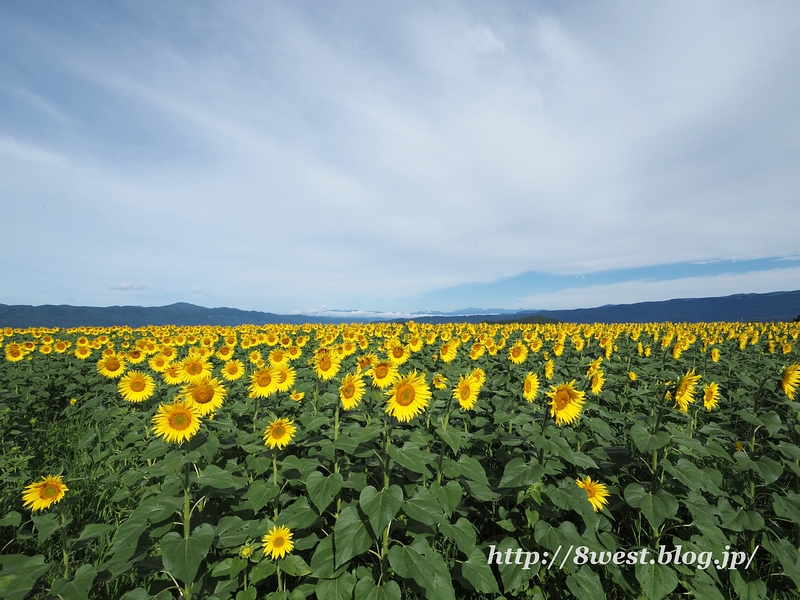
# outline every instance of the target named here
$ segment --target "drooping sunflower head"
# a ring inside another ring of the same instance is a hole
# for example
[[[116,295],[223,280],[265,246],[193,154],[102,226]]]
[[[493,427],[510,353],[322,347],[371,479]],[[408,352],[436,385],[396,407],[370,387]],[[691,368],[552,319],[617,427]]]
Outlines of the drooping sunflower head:
[[[416,370],[398,380],[392,385],[392,389],[386,392],[388,396],[386,412],[400,421],[407,422],[424,411],[432,394],[425,380],[425,374],[418,375]]]
[[[266,428],[263,438],[266,446],[272,449],[282,449],[290,443],[296,432],[296,427],[290,419],[281,418],[271,421]]]
[[[274,526],[267,534],[262,537],[263,551],[265,556],[269,556],[274,560],[282,558],[293,550],[294,544],[292,540],[293,535],[289,528],[282,526]]]
[[[154,433],[168,442],[180,443],[191,439],[200,429],[201,417],[200,410],[191,402],[177,401],[172,404],[161,404],[156,415],[153,417]]]
[[[588,475],[585,479],[575,479],[578,486],[586,491],[588,499],[592,506],[596,513],[608,504],[609,493],[606,485],[597,481],[593,481]]]
[[[119,392],[126,401],[138,403],[148,399],[152,396],[155,390],[155,382],[152,376],[139,371],[130,371],[119,380],[118,387]]]
[[[550,416],[555,418],[556,424],[560,426],[573,423],[580,415],[585,399],[585,392],[577,390],[574,388],[575,380],[568,383],[563,383],[556,386],[551,386],[551,391],[546,393],[551,400],[551,409]]]
[[[677,407],[683,412],[688,412],[688,406],[695,401],[694,397],[696,390],[695,388],[702,376],[695,374],[694,369],[690,369],[679,381],[675,390],[674,400]]]
[[[26,486],[22,494],[23,506],[29,508],[33,511],[38,511],[43,510],[63,499],[66,491],[69,491],[67,487],[63,482],[63,476],[53,476],[49,475],[44,477],[39,481]]]
[[[788,399],[793,401],[797,392],[797,389],[800,385],[800,363],[795,363],[785,368],[783,374],[781,384],[782,388]]]

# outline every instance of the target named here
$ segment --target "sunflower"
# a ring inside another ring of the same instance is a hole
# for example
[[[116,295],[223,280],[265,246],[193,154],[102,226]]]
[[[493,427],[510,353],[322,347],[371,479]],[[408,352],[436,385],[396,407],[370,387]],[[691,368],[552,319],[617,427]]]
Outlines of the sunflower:
[[[551,409],[550,416],[555,418],[556,424],[560,426],[566,424],[570,424],[578,418],[585,402],[585,392],[576,390],[574,386],[576,380],[573,380],[569,383],[563,383],[556,386],[551,386],[551,391],[545,393],[551,398]]]
[[[75,350],[74,355],[81,360],[85,360],[91,355],[92,351],[90,347],[86,346],[78,346]]]
[[[480,368],[475,368],[470,375],[471,379],[472,378],[478,383],[479,389],[483,386],[486,380],[486,375],[484,370]]]
[[[425,409],[432,394],[426,382],[424,373],[419,376],[416,370],[393,383],[392,390],[386,392],[388,396],[386,412],[400,421],[407,422],[419,414]]]
[[[271,421],[268,425],[263,437],[266,446],[272,449],[276,448],[281,449],[288,445],[296,432],[296,428],[291,420],[282,418]]]
[[[280,364],[286,364],[289,359],[288,354],[281,348],[276,348],[270,352],[268,356],[269,363],[273,366],[276,366]]]
[[[545,377],[548,381],[553,378],[554,372],[554,367],[555,369],[554,361],[551,359],[547,360],[544,366],[544,371]]]
[[[703,387],[703,399],[704,405],[707,411],[708,412],[717,407],[720,399],[720,394],[718,384],[714,382],[712,382]]]
[[[509,360],[514,364],[522,364],[527,359],[528,351],[527,347],[520,341],[518,340],[511,348],[509,352]]]
[[[226,361],[232,359],[234,350],[231,346],[227,345],[223,345],[216,351],[215,355],[219,360]]]
[[[274,364],[274,368],[276,373],[276,384],[278,392],[287,392],[294,386],[296,378],[296,371],[288,365],[288,362]]]
[[[192,438],[200,430],[201,417],[200,412],[196,405],[191,402],[175,401],[172,405],[163,404],[159,406],[157,414],[153,417],[154,433],[168,442],[174,442],[181,443]]]
[[[455,341],[451,341],[446,343],[441,346],[439,351],[439,355],[441,359],[444,363],[450,363],[456,358],[457,354],[458,345]]]
[[[315,371],[318,378],[326,382],[336,376],[339,371],[341,364],[340,359],[334,354],[330,352],[324,352],[319,354],[314,361]]]
[[[126,401],[133,402],[141,402],[150,398],[153,394],[155,390],[155,382],[152,376],[140,371],[130,371],[119,380],[118,387],[119,392]]]
[[[404,364],[410,358],[411,352],[409,348],[399,343],[395,343],[388,351],[388,355],[387,356],[390,361],[397,366]]]
[[[586,491],[589,500],[595,512],[602,510],[604,506],[608,504],[608,499],[609,493],[606,485],[593,480],[588,476],[584,479],[575,479],[578,486]]]
[[[25,356],[25,352],[19,344],[12,343],[5,347],[5,353],[6,359],[10,362],[17,362],[21,361]]]
[[[274,526],[267,534],[262,537],[263,551],[265,556],[270,556],[274,560],[280,558],[291,552],[294,546],[292,539],[293,534],[286,526]]]
[[[29,508],[33,511],[39,511],[47,508],[63,499],[65,492],[69,490],[63,482],[62,476],[54,476],[48,475],[39,481],[26,486],[22,494],[23,506]]]
[[[244,376],[245,372],[245,368],[243,362],[237,359],[231,359],[225,363],[221,370],[221,376],[225,379],[229,381],[237,380]]]
[[[533,401],[538,394],[539,388],[539,381],[538,376],[534,373],[528,372],[523,384],[523,396],[529,403]]]
[[[191,354],[178,363],[178,373],[183,383],[190,383],[201,380],[210,375],[212,370],[211,363],[204,357]]]
[[[215,411],[221,407],[227,392],[220,381],[207,375],[205,378],[186,385],[182,388],[181,393],[187,402],[192,403],[198,410],[201,416],[204,416]]]
[[[442,375],[437,373],[433,376],[432,384],[435,388],[439,390],[443,390],[447,388],[447,378]]]
[[[296,402],[300,402],[304,399],[305,393],[301,391],[293,390],[293,391],[290,395],[290,399]]]
[[[378,362],[377,356],[373,353],[369,353],[358,358],[357,365],[359,370],[369,369]]]
[[[161,353],[154,356],[147,361],[151,369],[156,372],[162,373],[168,369],[171,363],[171,359],[167,357]]]
[[[387,360],[378,362],[366,373],[372,377],[372,386],[381,389],[385,389],[391,386],[396,381],[399,376],[397,368],[394,364]]]
[[[794,363],[785,369],[782,378],[781,385],[784,392],[787,395],[788,399],[793,401],[797,392],[797,389],[800,384],[800,363]]]
[[[257,371],[251,375],[251,382],[249,396],[252,398],[265,398],[276,392],[278,383],[277,372],[274,368],[266,367]]]
[[[628,376],[631,381],[635,381],[637,380],[637,376],[635,372],[633,371],[629,371],[628,374]]]
[[[162,377],[165,382],[169,385],[178,385],[184,382],[180,374],[179,369],[179,365],[175,364],[170,364],[162,373]]]
[[[115,354],[105,356],[98,361],[97,366],[99,373],[105,377],[112,379],[121,377],[125,369],[125,362],[123,358]]]
[[[346,410],[350,410],[356,407],[361,401],[365,393],[365,385],[360,374],[348,373],[342,380],[339,390],[339,395],[343,406]]]
[[[486,350],[486,346],[479,342],[475,342],[471,347],[469,353],[470,359],[474,361],[478,359],[485,354]]]
[[[453,397],[458,400],[460,405],[463,410],[472,410],[477,402],[480,385],[477,380],[470,375],[461,375],[458,383],[453,390]]]
[[[599,369],[591,376],[591,393],[596,396],[599,395],[602,390],[603,384],[605,383],[605,379],[603,371]]]
[[[683,412],[688,412],[688,405],[694,402],[695,387],[702,375],[696,375],[694,369],[690,369],[679,381],[674,395],[675,401],[675,405]]]

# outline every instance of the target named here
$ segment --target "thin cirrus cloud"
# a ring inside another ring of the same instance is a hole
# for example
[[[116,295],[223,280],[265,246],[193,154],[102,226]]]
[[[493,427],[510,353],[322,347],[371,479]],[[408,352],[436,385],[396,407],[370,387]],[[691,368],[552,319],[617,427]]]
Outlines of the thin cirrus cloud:
[[[581,4],[567,11],[544,3],[463,1],[435,5],[417,2],[381,6],[237,3],[198,3],[191,8],[148,2],[88,7],[60,6],[43,15],[34,4],[5,4],[0,14],[0,204],[6,217],[0,264],[8,282],[5,302],[30,303],[74,298],[86,305],[113,305],[124,291],[126,301],[155,306],[204,296],[213,304],[276,312],[295,312],[320,306],[383,311],[450,310],[479,305],[501,308],[559,308],[796,287],[793,266],[781,269],[762,261],[800,256],[796,211],[800,182],[799,69],[800,11],[790,4],[616,5]],[[748,265],[749,271],[698,273],[691,265],[701,262]],[[107,284],[115,275],[149,285]],[[58,245],[30,244],[31,239],[52,239]]]

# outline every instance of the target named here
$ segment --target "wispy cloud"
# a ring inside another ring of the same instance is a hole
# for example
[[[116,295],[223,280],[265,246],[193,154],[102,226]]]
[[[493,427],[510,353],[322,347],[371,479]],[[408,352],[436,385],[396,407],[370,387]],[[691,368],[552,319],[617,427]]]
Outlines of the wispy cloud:
[[[147,286],[123,282],[124,283],[117,284],[112,286],[108,289],[116,290],[129,291],[133,291],[144,290],[148,289]]]

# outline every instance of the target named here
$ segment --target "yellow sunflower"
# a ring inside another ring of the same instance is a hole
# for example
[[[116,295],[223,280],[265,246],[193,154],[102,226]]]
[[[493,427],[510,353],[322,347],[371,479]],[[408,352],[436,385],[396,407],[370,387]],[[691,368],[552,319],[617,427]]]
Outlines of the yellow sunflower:
[[[25,356],[25,352],[19,344],[13,343],[8,345],[5,349],[5,353],[6,359],[10,362],[18,362],[22,360]]]
[[[606,485],[593,480],[588,476],[584,479],[575,479],[578,486],[586,491],[589,501],[596,513],[609,503],[608,502],[609,493]]]
[[[683,412],[688,412],[688,405],[694,402],[695,387],[701,378],[701,375],[695,374],[694,369],[690,369],[679,381],[675,391],[675,405]]]
[[[276,384],[278,392],[287,392],[294,386],[296,378],[296,371],[288,365],[288,361],[280,363],[276,363],[274,367],[276,374]]]
[[[181,393],[187,402],[194,404],[202,417],[219,409],[223,404],[227,391],[218,379],[207,376],[204,378],[188,384],[182,388]]]
[[[528,349],[522,342],[518,340],[511,348],[509,352],[509,360],[514,364],[520,364],[524,363],[527,358],[528,353]]]
[[[569,383],[563,383],[556,386],[551,386],[551,391],[545,393],[551,398],[551,409],[550,416],[555,418],[556,424],[560,426],[566,424],[570,424],[579,418],[585,400],[585,392],[576,390],[574,386],[576,380],[573,380]]]
[[[263,438],[266,446],[272,449],[282,449],[290,443],[296,432],[296,428],[291,420],[282,418],[270,422],[265,431]]]
[[[262,537],[263,551],[265,556],[270,556],[273,560],[282,558],[293,550],[294,544],[292,540],[293,534],[286,526],[274,526],[267,534]]]
[[[221,370],[221,376],[225,379],[229,381],[237,380],[243,377],[245,373],[245,368],[243,362],[237,359],[232,359],[227,361]]]
[[[800,363],[795,363],[785,368],[782,378],[781,385],[784,392],[787,395],[788,399],[793,401],[797,392],[797,389],[800,384]]]
[[[162,373],[162,379],[169,385],[178,385],[184,382],[180,374],[179,369],[179,365],[171,363]]]
[[[475,368],[469,376],[474,379],[478,384],[479,388],[483,386],[486,380],[486,375],[484,370],[480,368]]]
[[[458,345],[455,341],[451,341],[446,343],[441,346],[439,351],[439,355],[441,359],[444,363],[450,363],[456,358],[457,354]]]
[[[346,410],[350,410],[356,407],[361,401],[365,393],[365,384],[360,374],[348,373],[342,380],[339,390],[339,395],[343,406]]]
[[[26,486],[22,494],[23,506],[29,508],[33,511],[38,511],[43,510],[63,499],[65,492],[69,490],[63,482],[62,476],[54,476],[48,475],[39,481]]]
[[[305,396],[305,392],[295,390],[291,393],[290,397],[293,401],[297,402],[301,402]]]
[[[388,396],[386,412],[400,421],[407,422],[419,414],[425,409],[432,394],[425,380],[425,374],[417,375],[417,371],[415,370],[394,383],[391,390],[386,392]]]
[[[538,376],[534,373],[528,372],[523,384],[523,397],[530,403],[535,399],[539,391],[539,381]]]
[[[151,369],[156,372],[162,373],[168,369],[171,363],[171,359],[160,353],[154,356],[147,361]]]
[[[439,390],[443,390],[447,388],[447,378],[442,375],[437,373],[433,376],[432,384],[435,388]]]
[[[314,361],[315,371],[318,378],[324,381],[328,381],[338,374],[341,364],[340,359],[335,354],[328,352],[321,353]]]
[[[471,375],[461,375],[458,383],[453,390],[453,397],[458,400],[460,405],[463,410],[472,410],[477,402],[480,385]]]
[[[183,383],[190,383],[197,380],[201,380],[207,376],[211,376],[212,368],[211,364],[206,357],[194,355],[190,355],[178,363],[178,373]]]
[[[115,354],[105,356],[98,361],[97,366],[99,373],[105,377],[112,379],[121,377],[125,369],[125,362],[123,358]]]
[[[131,402],[141,402],[150,398],[153,394],[155,390],[155,382],[152,376],[139,371],[130,371],[119,380],[118,387],[119,392],[126,401]]]
[[[265,398],[276,392],[278,384],[277,371],[273,368],[266,367],[257,371],[251,375],[251,382],[249,396],[252,398]]]
[[[548,381],[551,380],[554,374],[554,367],[555,369],[554,361],[551,359],[547,360],[544,366],[544,371],[545,377]]]
[[[399,376],[398,369],[394,364],[387,360],[378,362],[366,373],[372,377],[372,386],[381,389],[385,389],[391,386],[396,381]]]
[[[78,346],[75,350],[74,355],[78,358],[82,360],[86,360],[90,355],[91,357],[92,349],[87,346]]]
[[[718,384],[714,382],[712,382],[703,387],[703,399],[704,405],[707,411],[708,412],[717,407],[720,399],[720,394]]]
[[[397,366],[404,364],[410,358],[411,352],[410,348],[398,342],[394,342],[387,350],[387,359]]]
[[[162,403],[159,407],[157,414],[153,417],[154,433],[168,442],[174,442],[181,443],[192,438],[200,430],[201,417],[199,409],[192,402],[176,401],[170,405]]]
[[[591,376],[591,393],[596,396],[600,394],[602,390],[603,384],[605,383],[605,379],[603,371],[599,369]]]

